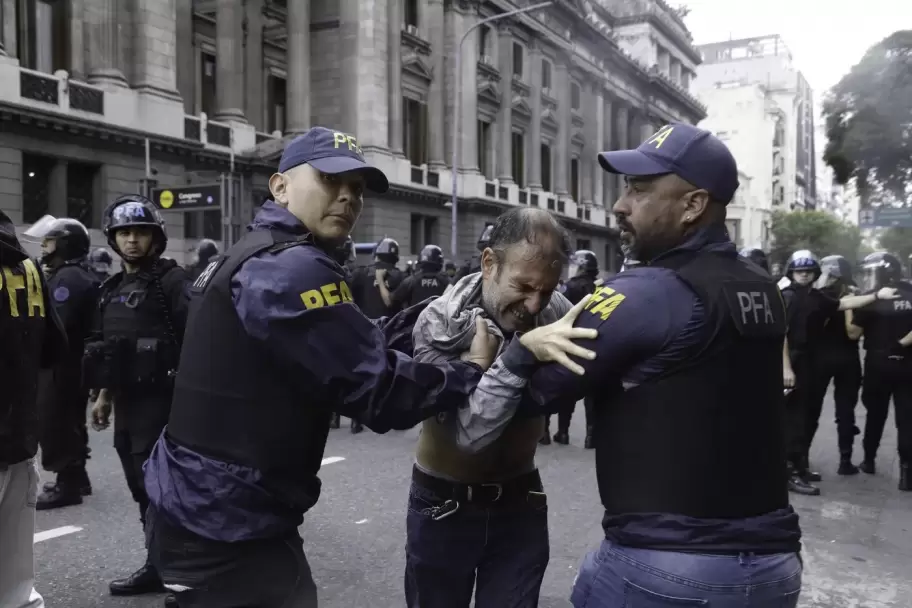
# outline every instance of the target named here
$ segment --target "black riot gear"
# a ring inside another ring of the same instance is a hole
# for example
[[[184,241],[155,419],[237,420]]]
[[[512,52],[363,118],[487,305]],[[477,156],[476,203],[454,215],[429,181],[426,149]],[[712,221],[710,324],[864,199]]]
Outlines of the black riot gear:
[[[423,247],[419,255],[418,263],[422,271],[434,272],[438,272],[443,268],[444,258],[442,249],[436,245],[430,244]]]
[[[88,261],[92,269],[103,281],[110,273],[113,262],[113,258],[108,250],[104,248],[96,248],[88,255]]]
[[[163,218],[154,204],[148,199],[140,195],[125,195],[115,200],[105,209],[103,217],[103,231],[111,248],[120,256],[124,257],[117,244],[115,236],[118,229],[140,226],[150,227],[153,231],[153,246],[148,255],[153,257],[164,252],[167,244],[167,235]]]
[[[198,243],[196,253],[199,265],[204,266],[213,258],[219,255],[219,248],[216,242],[207,238],[202,240]]]
[[[874,291],[884,287],[896,286],[900,281],[902,277],[902,268],[899,259],[895,256],[889,253],[881,251],[872,253],[866,256],[862,264],[862,268],[864,277],[864,283],[863,288],[867,291]]]
[[[599,268],[598,259],[594,252],[587,250],[578,250],[572,254],[569,263],[571,267],[577,270],[570,273],[574,275],[582,273],[593,276],[598,274]]]
[[[819,278],[821,271],[820,264],[816,255],[809,250],[798,250],[791,255],[786,266],[785,275],[791,279],[793,272],[806,270],[814,273],[814,279]]]
[[[82,260],[88,255],[90,246],[90,238],[86,227],[77,220],[69,218],[60,218],[53,223],[44,237],[48,240],[54,240],[56,244],[55,252],[42,257],[42,263],[48,263],[51,258],[63,262],[68,262]]]
[[[355,259],[355,252],[353,239],[349,235],[345,241],[331,252],[333,258],[340,266],[346,266],[354,263]]]
[[[739,255],[744,258],[749,260],[758,265],[768,272],[770,271],[767,255],[761,249],[750,247],[748,248],[744,248],[739,251]]]
[[[391,238],[384,237],[377,245],[374,251],[374,258],[380,263],[382,267],[390,268],[395,267],[399,260],[399,245],[397,241]]]
[[[830,277],[837,279],[845,285],[854,285],[853,271],[851,263],[844,257],[840,255],[831,255],[823,258],[820,263],[822,273],[826,273]]]
[[[488,223],[483,230],[479,238],[476,246],[478,251],[481,252],[485,249],[490,246],[491,238],[493,234],[494,224],[492,223]]]

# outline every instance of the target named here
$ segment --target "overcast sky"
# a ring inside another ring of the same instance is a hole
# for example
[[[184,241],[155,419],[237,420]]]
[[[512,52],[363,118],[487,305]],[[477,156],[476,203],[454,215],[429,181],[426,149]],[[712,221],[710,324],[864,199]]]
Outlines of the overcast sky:
[[[912,0],[864,0],[853,2],[833,0],[669,0],[672,6],[686,5],[692,10],[685,19],[697,44],[772,34],[780,34],[792,53],[797,68],[802,71],[814,90],[818,104],[824,91],[832,86],[859,61],[868,48],[894,31],[902,29],[912,29]]]

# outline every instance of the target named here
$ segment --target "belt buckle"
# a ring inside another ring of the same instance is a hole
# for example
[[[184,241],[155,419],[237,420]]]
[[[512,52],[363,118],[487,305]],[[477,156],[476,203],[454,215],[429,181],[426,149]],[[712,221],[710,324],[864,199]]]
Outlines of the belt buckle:
[[[497,492],[495,498],[490,502],[498,502],[502,498],[503,494],[503,485],[500,483],[485,483],[481,484],[476,484],[481,488],[496,488]],[[470,503],[473,498],[473,487],[474,486],[470,485],[467,490],[467,498]]]

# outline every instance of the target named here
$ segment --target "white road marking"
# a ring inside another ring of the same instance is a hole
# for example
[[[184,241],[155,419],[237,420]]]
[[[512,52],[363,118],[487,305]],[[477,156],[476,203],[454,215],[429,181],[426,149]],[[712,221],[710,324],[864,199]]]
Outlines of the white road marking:
[[[322,466],[335,463],[338,462],[343,461],[346,459],[343,457],[336,456],[332,457],[324,458],[321,463]]]
[[[366,519],[361,519],[363,520],[356,521],[355,524],[358,525],[366,523],[370,520]]]
[[[81,531],[82,527],[70,526],[64,526],[62,527],[56,528],[36,533],[34,536],[34,543],[38,543],[44,541],[74,533]]]

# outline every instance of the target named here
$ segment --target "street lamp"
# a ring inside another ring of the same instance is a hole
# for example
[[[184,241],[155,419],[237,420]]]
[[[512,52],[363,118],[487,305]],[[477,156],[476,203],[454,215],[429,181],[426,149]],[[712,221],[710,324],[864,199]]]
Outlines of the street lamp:
[[[463,76],[461,72],[462,68],[462,48],[469,35],[480,26],[498,20],[516,15],[530,12],[547,7],[553,4],[552,0],[525,7],[512,10],[483,19],[471,26],[463,35],[457,47],[455,66],[455,86],[454,115],[452,137],[453,144],[452,155],[452,185],[451,212],[452,222],[451,245],[451,254],[454,262],[457,256],[458,227],[458,166],[460,147],[459,131],[461,115],[461,88]],[[509,95],[509,87],[505,94]]]

